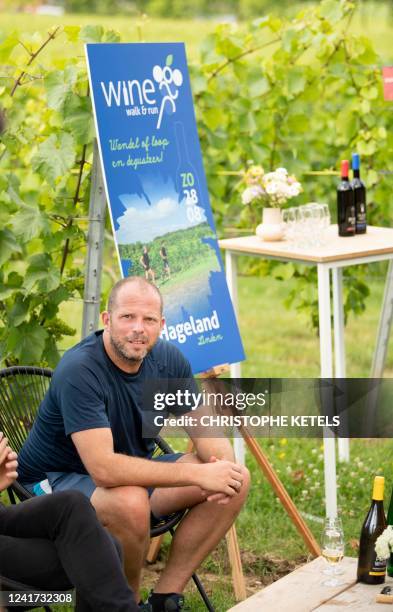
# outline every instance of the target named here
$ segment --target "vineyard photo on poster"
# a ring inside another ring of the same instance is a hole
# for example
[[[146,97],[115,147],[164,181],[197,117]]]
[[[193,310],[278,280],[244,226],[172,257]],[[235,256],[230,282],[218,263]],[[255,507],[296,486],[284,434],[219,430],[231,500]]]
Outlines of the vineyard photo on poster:
[[[150,175],[143,182],[143,196],[132,194],[123,194],[119,197],[126,211],[117,220],[118,229],[116,233],[124,276],[136,275],[141,276],[154,283],[161,289],[164,300],[166,318],[179,319],[185,310],[195,315],[208,309],[209,282],[211,273],[219,271],[220,267],[214,248],[215,235],[208,223],[203,209],[195,200],[195,194],[192,188],[188,189],[186,198],[179,196],[171,179],[159,181],[156,176]]]

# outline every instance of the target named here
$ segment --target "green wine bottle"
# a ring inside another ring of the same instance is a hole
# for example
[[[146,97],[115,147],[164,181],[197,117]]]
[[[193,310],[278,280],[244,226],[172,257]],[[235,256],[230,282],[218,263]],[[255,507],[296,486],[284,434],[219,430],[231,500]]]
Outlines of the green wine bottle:
[[[357,577],[358,581],[370,584],[380,584],[385,581],[386,567],[386,561],[377,559],[375,548],[375,544],[376,540],[386,527],[386,521],[383,504],[384,490],[384,477],[378,476],[374,480],[373,492],[371,505],[362,527],[360,538]]]
[[[388,510],[387,519],[387,524],[393,526],[393,489],[392,492],[389,506]],[[393,553],[391,553],[387,563],[387,574],[391,577],[393,577]]]

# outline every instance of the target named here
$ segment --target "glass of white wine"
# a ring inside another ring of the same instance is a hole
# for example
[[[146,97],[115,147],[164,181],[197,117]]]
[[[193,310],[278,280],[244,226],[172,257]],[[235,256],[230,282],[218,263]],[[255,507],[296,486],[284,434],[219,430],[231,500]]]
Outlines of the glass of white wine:
[[[343,558],[344,554],[344,537],[340,519],[328,518],[325,523],[325,527],[322,536],[322,555],[332,569],[330,574],[331,578],[322,583],[325,586],[336,587],[344,584],[337,578],[336,574],[341,572],[336,571],[337,566]]]

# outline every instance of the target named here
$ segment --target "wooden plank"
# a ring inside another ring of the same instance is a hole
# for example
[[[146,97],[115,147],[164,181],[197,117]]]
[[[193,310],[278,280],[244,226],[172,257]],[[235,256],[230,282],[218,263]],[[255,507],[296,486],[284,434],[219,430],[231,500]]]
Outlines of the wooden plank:
[[[322,612],[337,612],[342,609],[354,612],[387,612],[393,609],[393,604],[382,604],[376,602],[376,597],[380,592],[384,586],[388,586],[393,587],[393,579],[387,577],[385,584],[381,585],[368,585],[359,583],[349,588],[339,595],[335,596],[327,602],[315,609]]]
[[[343,238],[338,236],[336,225],[331,225],[327,231],[327,245],[307,249],[295,247],[286,241],[272,242],[263,242],[257,235],[219,240],[220,248],[238,252],[270,257],[274,257],[307,262],[321,263],[366,257],[374,255],[379,255],[393,253],[393,229],[369,226],[366,234],[356,236],[349,238]]]
[[[321,584],[327,577],[322,572],[326,565],[325,559],[320,557],[292,572],[246,600],[234,606],[229,612],[257,612],[262,611],[271,612],[310,612],[354,585],[356,580],[357,559],[345,557],[340,566],[344,573],[339,577],[344,586],[336,587],[326,587]],[[384,612],[383,608],[379,611]]]

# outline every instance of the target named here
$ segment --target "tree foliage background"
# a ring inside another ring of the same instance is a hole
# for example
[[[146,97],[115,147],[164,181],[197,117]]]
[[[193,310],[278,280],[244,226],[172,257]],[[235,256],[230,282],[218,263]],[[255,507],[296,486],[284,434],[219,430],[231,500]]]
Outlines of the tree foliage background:
[[[393,146],[392,117],[382,95],[380,61],[367,37],[348,34],[348,26],[356,7],[348,0],[324,0],[315,7],[306,8],[291,20],[270,15],[243,26],[221,25],[201,43],[200,61],[191,66],[191,78],[206,173],[219,233],[254,230],[240,202],[239,174],[251,159],[268,169],[284,165],[304,182],[304,199],[334,202],[335,179],[328,172],[338,167],[338,161],[357,149],[363,160],[363,176],[368,187],[370,223],[389,224],[391,181],[392,162],[385,153]],[[39,363],[55,365],[59,357],[58,344],[63,335],[75,333],[59,316],[59,305],[83,293],[83,250],[86,238],[86,224],[94,134],[85,62],[80,43],[120,41],[119,34],[94,25],[81,28],[70,26],[32,35],[15,32],[2,38],[0,46],[0,61],[7,68],[0,85],[0,102],[6,122],[0,145],[0,352],[2,363]],[[253,263],[249,272],[285,278],[297,277],[296,289],[288,299],[317,324],[317,300],[313,269],[290,265]],[[363,269],[347,272],[345,311],[362,312],[367,291]],[[56,38],[63,41],[63,53],[52,58],[47,50]]]

